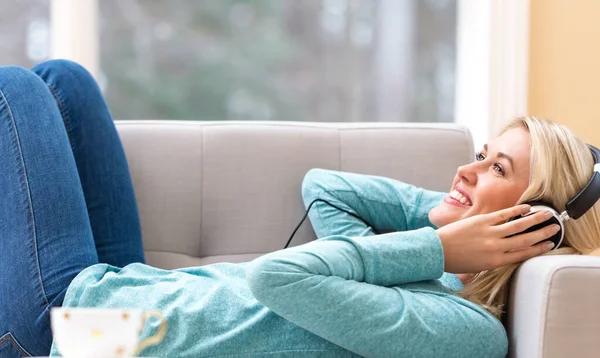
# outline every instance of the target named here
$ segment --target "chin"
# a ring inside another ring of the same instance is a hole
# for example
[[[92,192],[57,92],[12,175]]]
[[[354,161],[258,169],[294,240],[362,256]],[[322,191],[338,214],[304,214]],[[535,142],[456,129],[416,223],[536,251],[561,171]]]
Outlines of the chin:
[[[449,208],[446,208],[444,203],[440,203],[440,204],[429,211],[428,216],[430,222],[437,228],[441,227],[454,222],[460,218],[456,214],[450,211]]]

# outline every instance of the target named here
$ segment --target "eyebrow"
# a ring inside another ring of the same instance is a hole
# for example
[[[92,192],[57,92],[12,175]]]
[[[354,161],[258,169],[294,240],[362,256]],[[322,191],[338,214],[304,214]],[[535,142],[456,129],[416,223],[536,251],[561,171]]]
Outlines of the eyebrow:
[[[497,156],[501,158],[505,158],[514,169],[514,167],[513,158],[509,155],[505,153],[501,152],[499,152],[498,151]],[[489,145],[485,144],[483,146],[487,153],[488,149],[488,146]]]

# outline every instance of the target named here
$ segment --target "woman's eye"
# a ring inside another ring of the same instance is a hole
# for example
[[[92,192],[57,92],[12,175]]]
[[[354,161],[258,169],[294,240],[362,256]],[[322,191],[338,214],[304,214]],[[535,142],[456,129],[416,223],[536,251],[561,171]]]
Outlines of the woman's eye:
[[[504,176],[505,174],[504,170],[501,164],[497,162],[494,162],[491,168],[496,172]],[[486,159],[485,155],[481,152],[477,152],[475,155],[475,160],[478,161],[482,161]]]
[[[499,173],[500,174],[504,175],[504,170],[501,165],[497,162],[496,161],[493,165],[493,170]]]

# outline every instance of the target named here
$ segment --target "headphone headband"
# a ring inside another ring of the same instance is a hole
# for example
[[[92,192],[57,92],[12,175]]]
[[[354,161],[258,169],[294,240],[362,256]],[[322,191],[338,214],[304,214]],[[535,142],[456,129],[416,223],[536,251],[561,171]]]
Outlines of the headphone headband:
[[[594,171],[591,178],[582,190],[566,204],[566,214],[573,219],[577,219],[590,209],[600,198],[600,150],[592,145],[588,145],[591,151],[594,161]]]

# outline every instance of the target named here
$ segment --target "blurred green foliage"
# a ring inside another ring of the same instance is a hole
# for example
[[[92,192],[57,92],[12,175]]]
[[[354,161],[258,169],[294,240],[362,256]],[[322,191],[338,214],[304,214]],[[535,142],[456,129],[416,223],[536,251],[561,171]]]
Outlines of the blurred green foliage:
[[[250,120],[359,121],[380,120],[405,121],[453,121],[454,85],[455,0],[424,1],[410,0],[418,29],[407,34],[388,34],[392,36],[415,36],[409,41],[414,47],[404,56],[412,56],[413,70],[406,83],[391,85],[402,88],[395,116],[381,115],[378,98],[388,89],[382,87],[382,72],[376,67],[381,62],[378,19],[385,1],[373,0],[100,0],[100,12],[102,84],[114,117],[119,119]]]

